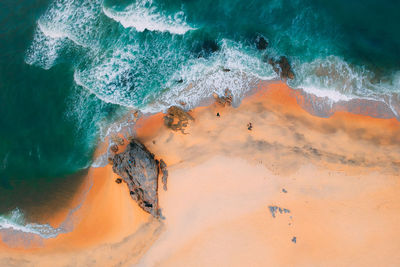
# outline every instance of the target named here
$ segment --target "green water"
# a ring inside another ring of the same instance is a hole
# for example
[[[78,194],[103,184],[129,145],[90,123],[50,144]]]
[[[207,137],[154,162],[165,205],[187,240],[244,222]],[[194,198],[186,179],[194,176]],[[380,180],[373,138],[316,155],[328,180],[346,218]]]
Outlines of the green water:
[[[276,79],[276,75],[265,59],[271,57],[288,56],[297,78],[289,82],[290,86],[328,97],[333,101],[358,97],[367,97],[385,101],[395,113],[400,109],[400,29],[397,15],[400,5],[399,1],[365,1],[263,0],[209,0],[195,1],[167,0],[163,1],[127,0],[57,0],[53,1],[23,0],[19,1],[2,0],[0,6],[0,215],[18,208],[31,218],[41,209],[48,210],[67,203],[92,162],[92,156],[96,145],[106,131],[108,125],[129,108],[139,108],[145,111],[160,111],[183,100],[190,108],[215,92],[221,93],[227,88],[231,88],[236,102],[260,79]],[[260,51],[256,47],[256,39],[261,36],[269,41],[268,49]],[[222,68],[229,68],[231,72],[223,72]]]
[[[19,6],[13,1],[1,1],[0,6],[1,29],[0,42],[0,114],[0,214],[18,207],[24,210],[41,206],[51,205],[52,199],[57,196],[62,199],[69,199],[59,193],[71,191],[71,185],[76,187],[81,175],[75,175],[77,171],[89,166],[97,136],[94,118],[100,118],[107,115],[114,108],[110,105],[105,105],[93,96],[88,96],[86,113],[81,119],[72,114],[74,102],[76,98],[77,89],[73,87],[73,72],[69,64],[60,64],[48,70],[25,64],[25,52],[31,42],[37,19],[47,9],[48,1],[27,1]]]

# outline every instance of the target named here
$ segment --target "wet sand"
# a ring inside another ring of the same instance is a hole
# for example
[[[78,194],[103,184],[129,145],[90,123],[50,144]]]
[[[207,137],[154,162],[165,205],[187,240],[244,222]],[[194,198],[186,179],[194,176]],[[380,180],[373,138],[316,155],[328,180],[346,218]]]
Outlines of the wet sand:
[[[310,107],[302,94],[280,82],[261,84],[256,93],[244,99],[239,108],[225,107],[215,104],[194,109],[191,114],[195,119],[183,133],[170,130],[163,125],[163,113],[139,119],[136,129],[137,136],[157,157],[165,160],[169,169],[168,190],[159,189],[160,203],[165,220],[159,222],[143,212],[130,198],[127,186],[115,184],[111,166],[92,169],[88,178],[93,177],[93,185],[82,207],[74,217],[76,225],[72,232],[44,242],[42,247],[26,249],[20,248],[8,248],[4,243],[0,247],[0,266],[112,266],[231,266],[398,266],[400,262],[399,249],[400,227],[399,174],[400,162],[400,123],[389,114],[380,119],[365,115],[372,110],[357,104],[341,104],[327,119],[310,114]],[[279,213],[279,207],[291,211]],[[274,214],[270,211],[274,206],[278,209]],[[252,124],[252,130],[248,130],[248,123]],[[347,112],[357,110],[357,114]]]
[[[72,232],[61,234],[57,238],[44,239],[38,239],[26,248],[17,245],[24,243],[17,239],[14,243],[18,246],[10,248],[8,244],[0,243],[0,266],[105,266],[115,266],[119,264],[128,265],[134,263],[138,258],[152,242],[152,238],[155,238],[162,229],[161,224],[139,208],[134,201],[130,199],[127,187],[123,184],[115,184],[116,175],[112,172],[111,165],[101,168],[92,168],[86,182],[92,187],[86,196],[82,195],[84,191],[82,187],[77,194],[77,201],[84,196],[84,202],[78,211],[74,214],[73,219],[74,228]],[[52,219],[53,224],[65,220],[66,212],[58,212]],[[75,207],[76,202],[71,207]]]

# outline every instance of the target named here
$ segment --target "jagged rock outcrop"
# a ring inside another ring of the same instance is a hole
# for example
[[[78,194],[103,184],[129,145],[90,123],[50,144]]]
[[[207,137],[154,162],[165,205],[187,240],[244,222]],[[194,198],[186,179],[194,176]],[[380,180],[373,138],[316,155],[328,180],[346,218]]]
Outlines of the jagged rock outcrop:
[[[224,93],[224,96],[219,96],[215,93],[214,92],[213,96],[217,104],[219,104],[223,106],[227,105],[230,106],[232,104],[233,98],[232,92],[228,89],[226,89]]]
[[[110,147],[111,152],[116,153],[117,153],[119,149],[118,145],[115,144]]]
[[[288,60],[285,56],[283,56],[278,59],[280,60],[275,60],[271,58],[268,59],[268,63],[272,66],[274,71],[279,75],[281,79],[294,79],[294,74]]]
[[[164,116],[164,124],[169,128],[175,131],[180,131],[183,133],[189,122],[190,121],[195,119],[188,113],[181,108],[176,106],[171,106],[168,110],[166,116]]]
[[[159,217],[160,214],[158,200],[158,185],[159,167],[157,162],[154,158],[154,155],[142,144],[136,140],[132,140],[124,152],[117,154],[113,157],[113,171],[120,176],[129,187],[131,197],[138,203],[141,208],[155,217]]]
[[[117,135],[112,135],[110,139],[111,139],[112,142],[118,146],[120,146],[124,145],[125,142],[123,138]]]

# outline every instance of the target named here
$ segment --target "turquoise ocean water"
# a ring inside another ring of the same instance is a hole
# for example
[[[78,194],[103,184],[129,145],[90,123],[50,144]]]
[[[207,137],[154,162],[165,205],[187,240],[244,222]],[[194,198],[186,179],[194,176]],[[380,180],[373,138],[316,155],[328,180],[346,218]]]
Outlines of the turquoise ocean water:
[[[369,98],[383,100],[396,113],[400,106],[400,24],[398,17],[400,1],[292,0],[206,0],[196,1],[163,0],[1,0],[0,5],[0,212],[0,230],[11,228],[40,234],[45,237],[52,236],[49,232],[59,230],[48,227],[38,227],[29,223],[35,221],[35,215],[52,210],[68,202],[90,166],[96,145],[107,132],[108,126],[130,108],[139,108],[144,111],[159,111],[182,101],[193,107],[213,92],[221,93],[227,88],[231,89],[237,102],[260,79],[276,79],[276,75],[264,58],[286,55],[292,64],[296,77],[289,85],[326,97],[334,101],[353,98]],[[261,36],[270,43],[266,50],[258,51],[255,40]],[[228,67],[230,72],[222,71]]]

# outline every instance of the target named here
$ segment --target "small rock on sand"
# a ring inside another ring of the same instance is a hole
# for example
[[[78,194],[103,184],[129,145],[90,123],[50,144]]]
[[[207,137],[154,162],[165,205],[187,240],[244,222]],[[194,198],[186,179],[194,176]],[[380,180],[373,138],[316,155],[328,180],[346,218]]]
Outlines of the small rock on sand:
[[[115,144],[111,146],[110,149],[113,153],[114,153],[118,152],[119,148],[118,149],[118,145]]]
[[[164,116],[164,124],[169,128],[175,131],[180,131],[183,133],[189,122],[189,121],[193,121],[194,119],[189,113],[185,111],[181,108],[176,106],[171,106],[168,110],[166,116]]]

